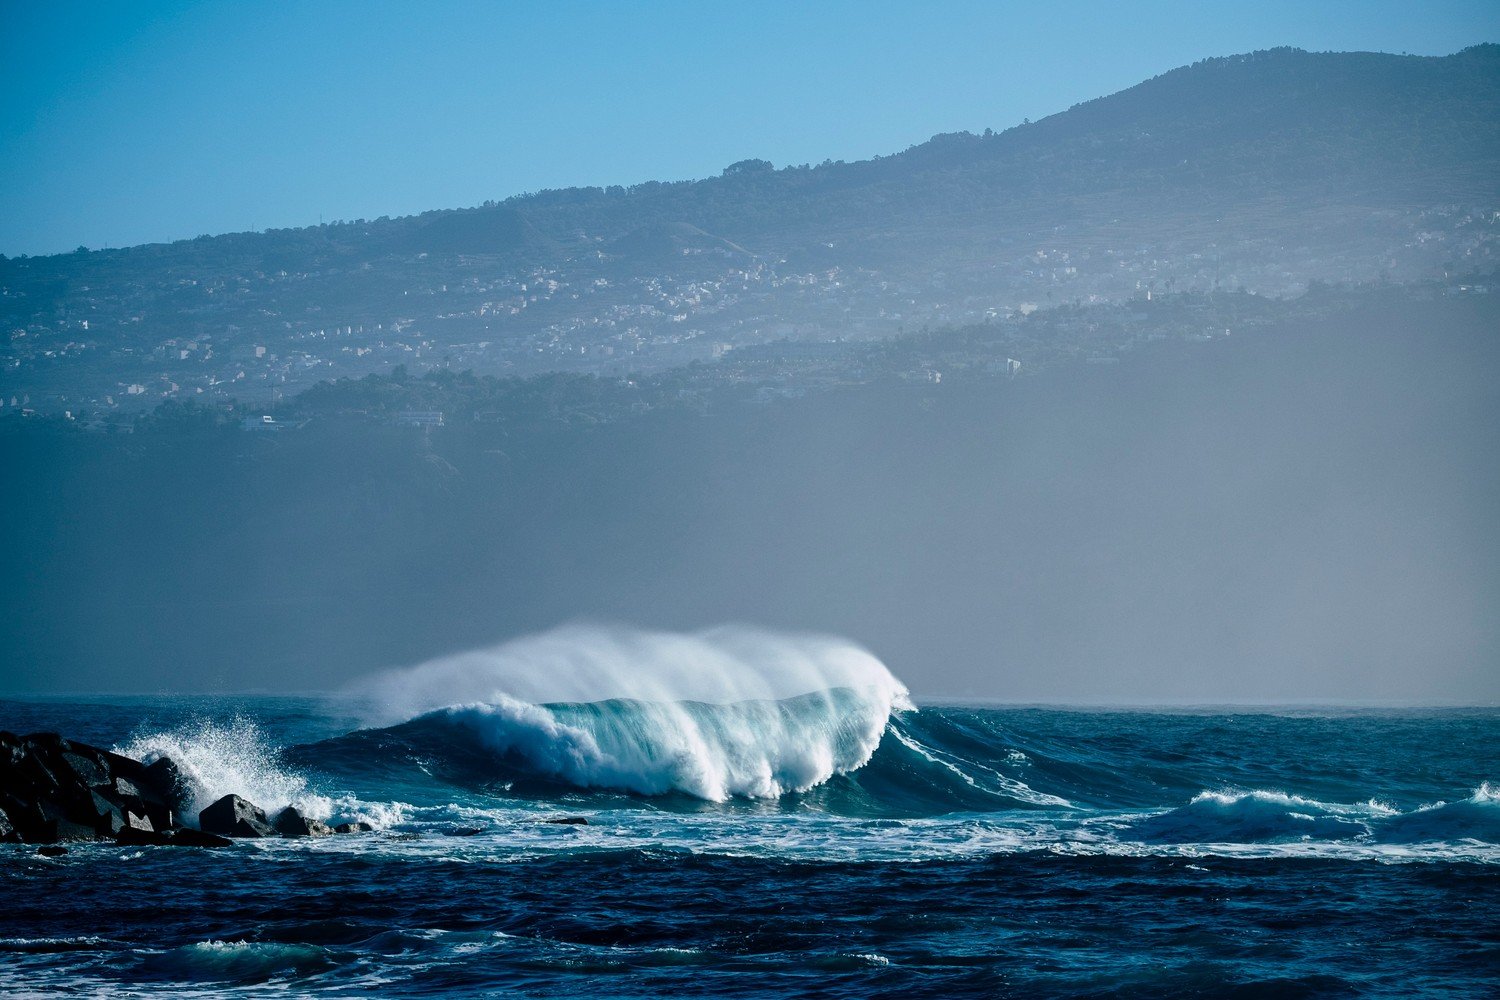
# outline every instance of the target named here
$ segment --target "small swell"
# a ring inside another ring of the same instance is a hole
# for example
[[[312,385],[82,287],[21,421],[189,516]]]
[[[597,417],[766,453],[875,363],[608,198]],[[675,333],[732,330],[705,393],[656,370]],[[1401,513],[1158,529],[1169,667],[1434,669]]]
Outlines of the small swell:
[[[1389,843],[1449,842],[1464,840],[1474,840],[1493,844],[1500,843],[1500,787],[1485,781],[1469,798],[1450,803],[1440,803],[1391,817],[1378,825],[1375,832],[1377,839]]]
[[[1356,804],[1328,803],[1275,791],[1204,791],[1186,805],[1134,821],[1125,829],[1137,839],[1149,843],[1269,843],[1293,841],[1351,841],[1392,845],[1468,841],[1500,844],[1500,790],[1485,782],[1469,798],[1449,803],[1439,803],[1405,812],[1375,801]]]
[[[332,970],[338,963],[324,948],[306,944],[210,940],[151,955],[144,960],[142,971],[148,975],[176,980],[249,984],[263,983],[274,978],[301,978]]]
[[[1279,792],[1258,790],[1242,792],[1204,791],[1186,805],[1134,822],[1128,829],[1143,842],[1172,843],[1259,843],[1292,840],[1343,840],[1369,834],[1368,820],[1387,809],[1378,805],[1350,806],[1331,804]]]

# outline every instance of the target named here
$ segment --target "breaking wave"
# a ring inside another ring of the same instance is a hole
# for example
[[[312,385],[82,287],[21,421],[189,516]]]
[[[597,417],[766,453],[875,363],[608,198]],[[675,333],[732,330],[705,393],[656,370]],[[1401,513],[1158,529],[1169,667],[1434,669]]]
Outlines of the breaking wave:
[[[866,764],[877,748],[893,706],[888,691],[838,688],[776,701],[759,700],[720,704],[690,701],[650,702],[622,699],[599,702],[537,705],[511,700],[446,709],[442,718],[473,731],[485,748],[524,762],[541,774],[558,777],[580,787],[617,789],[649,795],[679,792],[712,802],[734,797],[775,798],[785,793],[805,791]]]
[[[875,656],[846,641],[822,636],[784,635],[744,628],[719,628],[689,635],[596,627],[572,626],[518,641],[385,674],[364,686],[359,694],[376,717],[442,722],[469,732],[490,752],[533,773],[585,788],[604,788],[650,795],[675,792],[714,802],[736,797],[769,798],[807,790],[866,764],[875,752],[893,712],[912,708],[905,688]]]

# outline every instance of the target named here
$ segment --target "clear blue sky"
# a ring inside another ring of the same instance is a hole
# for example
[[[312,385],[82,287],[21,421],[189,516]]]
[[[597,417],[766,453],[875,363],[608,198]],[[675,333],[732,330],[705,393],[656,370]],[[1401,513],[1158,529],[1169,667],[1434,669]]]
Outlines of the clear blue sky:
[[[1500,2],[1390,2],[880,3],[515,3],[75,2],[0,0],[0,251],[11,255],[110,246],[470,205],[538,188],[701,177],[752,155],[780,165],[892,153],[941,132],[1008,128],[1204,57],[1285,45],[1317,50],[1374,50],[1433,55],[1500,38]]]

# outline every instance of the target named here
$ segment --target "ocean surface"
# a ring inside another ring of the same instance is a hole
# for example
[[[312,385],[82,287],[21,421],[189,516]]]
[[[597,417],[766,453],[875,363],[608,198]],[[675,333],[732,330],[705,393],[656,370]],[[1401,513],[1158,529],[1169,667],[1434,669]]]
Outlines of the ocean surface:
[[[292,802],[332,820],[367,819],[378,831],[323,839],[243,842],[218,850],[77,845],[55,860],[24,846],[0,845],[0,994],[457,996],[618,997],[701,996],[1500,996],[1500,712],[1492,710],[1083,711],[912,705],[899,688],[851,684],[776,698],[715,701],[629,698],[564,702],[469,700],[375,723],[351,698],[56,698],[0,701],[0,729],[50,731],[141,756],[168,753],[189,773],[201,805],[233,790],[272,810]],[[581,816],[588,825],[546,823]]]

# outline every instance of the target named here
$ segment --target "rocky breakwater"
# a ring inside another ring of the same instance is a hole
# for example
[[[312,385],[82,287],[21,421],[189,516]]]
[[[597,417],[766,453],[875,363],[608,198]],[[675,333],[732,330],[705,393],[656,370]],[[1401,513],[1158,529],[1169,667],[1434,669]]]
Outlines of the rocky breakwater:
[[[124,845],[227,846],[233,837],[314,836],[371,830],[366,823],[349,823],[333,828],[288,806],[271,821],[261,809],[236,795],[226,795],[198,813],[198,829],[184,826],[180,819],[191,809],[193,795],[178,767],[166,756],[147,763],[47,732],[21,736],[0,730],[0,841],[53,845],[60,842],[110,840]]]

